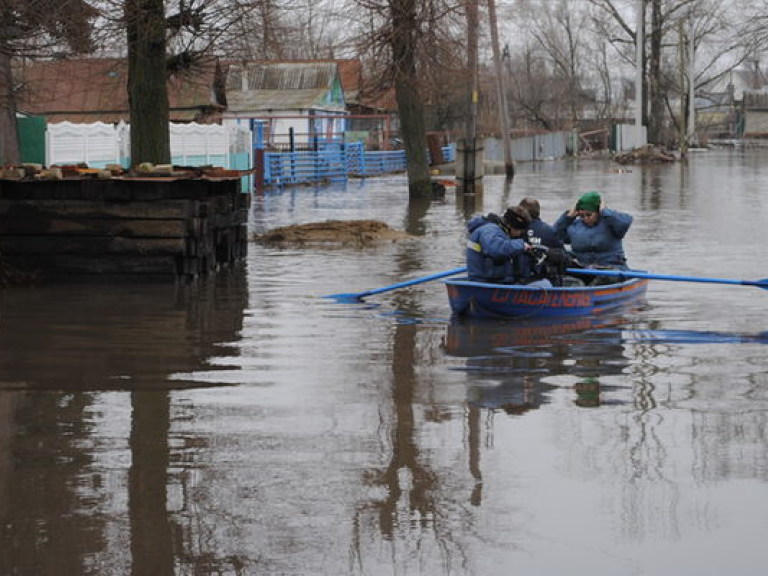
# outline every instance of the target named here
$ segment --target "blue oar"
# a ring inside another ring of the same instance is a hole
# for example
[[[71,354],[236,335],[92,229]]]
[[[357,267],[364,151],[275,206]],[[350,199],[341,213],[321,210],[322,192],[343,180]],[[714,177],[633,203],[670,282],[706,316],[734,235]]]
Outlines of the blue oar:
[[[323,296],[326,298],[332,298],[338,301],[357,301],[369,296],[401,288],[423,283],[449,276],[460,274],[466,272],[466,267],[462,267],[446,271],[387,286],[356,293],[344,293],[334,294]]]
[[[756,286],[764,289],[768,289],[768,278],[754,281],[746,280],[715,278],[688,276],[658,274],[629,270],[582,269],[573,268],[567,268],[566,272],[579,275],[608,276],[618,277],[623,279],[634,278],[675,281],[709,283],[730,284],[752,286]]]

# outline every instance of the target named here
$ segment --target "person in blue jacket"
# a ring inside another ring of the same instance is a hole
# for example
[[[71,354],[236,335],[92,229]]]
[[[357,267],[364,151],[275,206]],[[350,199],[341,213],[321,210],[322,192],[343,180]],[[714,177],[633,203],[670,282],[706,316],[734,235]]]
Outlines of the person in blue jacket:
[[[553,226],[543,221],[540,217],[540,202],[535,198],[527,196],[520,201],[519,206],[524,207],[532,219],[527,231],[527,242],[533,245],[543,245],[549,248],[563,248],[563,242],[559,239]]]
[[[536,278],[534,274],[534,261],[531,253],[533,247],[524,240],[531,218],[527,211],[518,205],[507,209],[502,218],[492,212],[485,216],[479,215],[471,218],[467,225],[469,235],[466,252],[468,279],[474,281],[496,283],[525,283],[533,287],[552,287],[550,280]]]
[[[584,194],[579,198],[574,208],[563,213],[553,225],[563,243],[571,246],[571,254],[582,267],[627,269],[627,262],[622,241],[631,226],[633,218],[630,214],[607,208],[603,199],[598,192],[592,191]]]

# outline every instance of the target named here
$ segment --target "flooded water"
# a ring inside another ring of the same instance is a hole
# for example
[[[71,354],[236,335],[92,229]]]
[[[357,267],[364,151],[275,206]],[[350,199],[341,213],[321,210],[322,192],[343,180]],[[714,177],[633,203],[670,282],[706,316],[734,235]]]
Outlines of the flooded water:
[[[274,191],[254,200],[250,225],[255,232],[293,223],[372,218],[416,235],[416,239],[368,248],[274,248],[251,244],[243,267],[191,285],[70,285],[0,291],[0,573],[17,575],[106,574],[166,575],[175,574],[397,574],[554,575],[765,574],[768,505],[768,291],[754,286],[651,281],[645,307],[619,316],[547,324],[451,320],[444,285],[438,280],[380,294],[355,304],[341,304],[322,295],[369,290],[463,265],[464,222],[475,211],[499,211],[527,194],[540,198],[543,218],[552,221],[585,190],[603,190],[608,205],[636,216],[625,243],[631,266],[663,274],[758,280],[768,276],[768,152],[712,151],[694,154],[688,164],[625,168],[595,160],[521,165],[511,188],[500,177],[487,176],[483,194],[466,200],[455,197],[408,209],[404,176],[354,182],[339,187]]]

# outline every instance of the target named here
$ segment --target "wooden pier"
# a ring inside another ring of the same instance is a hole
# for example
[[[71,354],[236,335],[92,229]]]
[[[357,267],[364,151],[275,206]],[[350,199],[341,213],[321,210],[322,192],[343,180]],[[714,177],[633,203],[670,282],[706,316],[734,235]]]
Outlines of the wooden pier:
[[[22,272],[35,274],[47,280],[70,278],[83,279],[100,279],[174,280],[202,276],[243,259],[247,252],[247,220],[250,195],[242,192],[239,178],[126,177],[104,179],[76,178],[54,181],[0,180],[0,255],[5,265]]]

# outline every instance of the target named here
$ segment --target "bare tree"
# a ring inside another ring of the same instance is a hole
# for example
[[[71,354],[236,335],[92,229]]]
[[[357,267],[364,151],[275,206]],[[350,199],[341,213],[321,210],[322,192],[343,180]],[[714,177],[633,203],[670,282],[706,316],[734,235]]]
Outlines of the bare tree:
[[[586,117],[592,122],[604,118],[608,109],[615,105],[611,101],[615,79],[620,73],[614,61],[609,67],[606,61],[607,37],[594,29],[589,5],[573,0],[557,0],[552,2],[520,2],[508,9],[507,20],[515,23],[515,38],[519,38],[516,44],[505,49],[508,69],[510,90],[509,98],[518,121],[523,120],[528,126],[552,130],[569,130],[582,126]]]
[[[68,52],[82,53],[91,50],[91,24],[97,13],[85,0],[0,0],[0,164],[11,164],[20,162],[20,151],[16,120],[16,100],[17,88],[13,75],[14,62],[29,58],[60,56]]]
[[[102,31],[111,31],[105,37],[114,36],[116,31],[124,31],[124,47],[128,62],[128,87],[131,129],[131,158],[134,165],[143,162],[170,163],[170,139],[168,93],[167,81],[172,75],[179,78],[190,77],[220,51],[226,56],[226,52],[221,50],[237,33],[236,25],[255,12],[269,18],[274,14],[275,4],[269,0],[257,2],[240,2],[233,0],[102,0],[104,17]],[[113,42],[109,47],[120,50],[120,45]],[[270,43],[272,36],[265,34],[264,38]],[[115,14],[120,14],[120,18],[108,18]]]
[[[696,57],[694,84],[697,90],[715,83],[730,71],[748,59],[765,45],[767,35],[764,17],[766,5],[764,0],[761,6],[752,4],[736,7],[732,4],[709,0],[643,0],[643,5],[649,5],[646,16],[651,20],[647,35],[648,49],[642,62],[644,83],[643,95],[647,94],[648,105],[643,103],[643,123],[648,126],[648,141],[661,145],[677,134],[666,128],[676,120],[669,112],[671,97],[687,98],[685,88],[681,85],[678,56],[680,36],[679,31],[681,21],[687,21],[693,34]],[[594,22],[601,24],[603,33],[618,49],[617,54],[623,55],[626,61],[635,63],[628,48],[636,42],[636,32],[626,0],[589,0],[604,18],[596,18]]]
[[[429,102],[445,83],[445,78],[461,53],[452,42],[453,36],[450,26],[461,12],[459,8],[446,0],[354,0],[359,12],[358,25],[360,31],[355,40],[357,52],[365,58],[377,81],[376,89],[381,93],[394,86],[400,118],[400,133],[406,153],[410,198],[431,196],[431,184],[428,166],[424,103]]]
[[[390,0],[392,27],[390,40],[393,59],[393,77],[402,129],[401,135],[406,153],[409,190],[409,197],[422,198],[431,194],[430,176],[428,171],[426,131],[425,131],[423,102],[420,96],[417,72],[417,60],[416,51],[418,46],[417,37],[419,30],[417,18],[417,0]]]
[[[529,45],[515,52],[514,56],[507,50],[508,57],[507,62],[508,73],[510,78],[509,89],[509,101],[512,108],[512,116],[518,120],[518,128],[522,120],[524,128],[551,130],[557,128],[557,107],[555,95],[556,91],[552,74],[546,65],[546,59],[540,51],[539,47],[534,48]]]
[[[289,0],[261,0],[253,1],[231,0],[216,0],[208,11],[215,16],[208,26],[220,30],[220,37],[216,39],[214,52],[226,58],[249,60],[284,59],[289,57],[292,41],[289,22],[290,6],[295,4]]]
[[[531,32],[532,37],[551,61],[554,76],[559,78],[560,98],[567,106],[571,122],[574,126],[582,116],[582,82],[584,78],[583,64],[586,60],[585,34],[586,14],[573,0],[557,0],[556,2],[546,3],[533,13]]]

